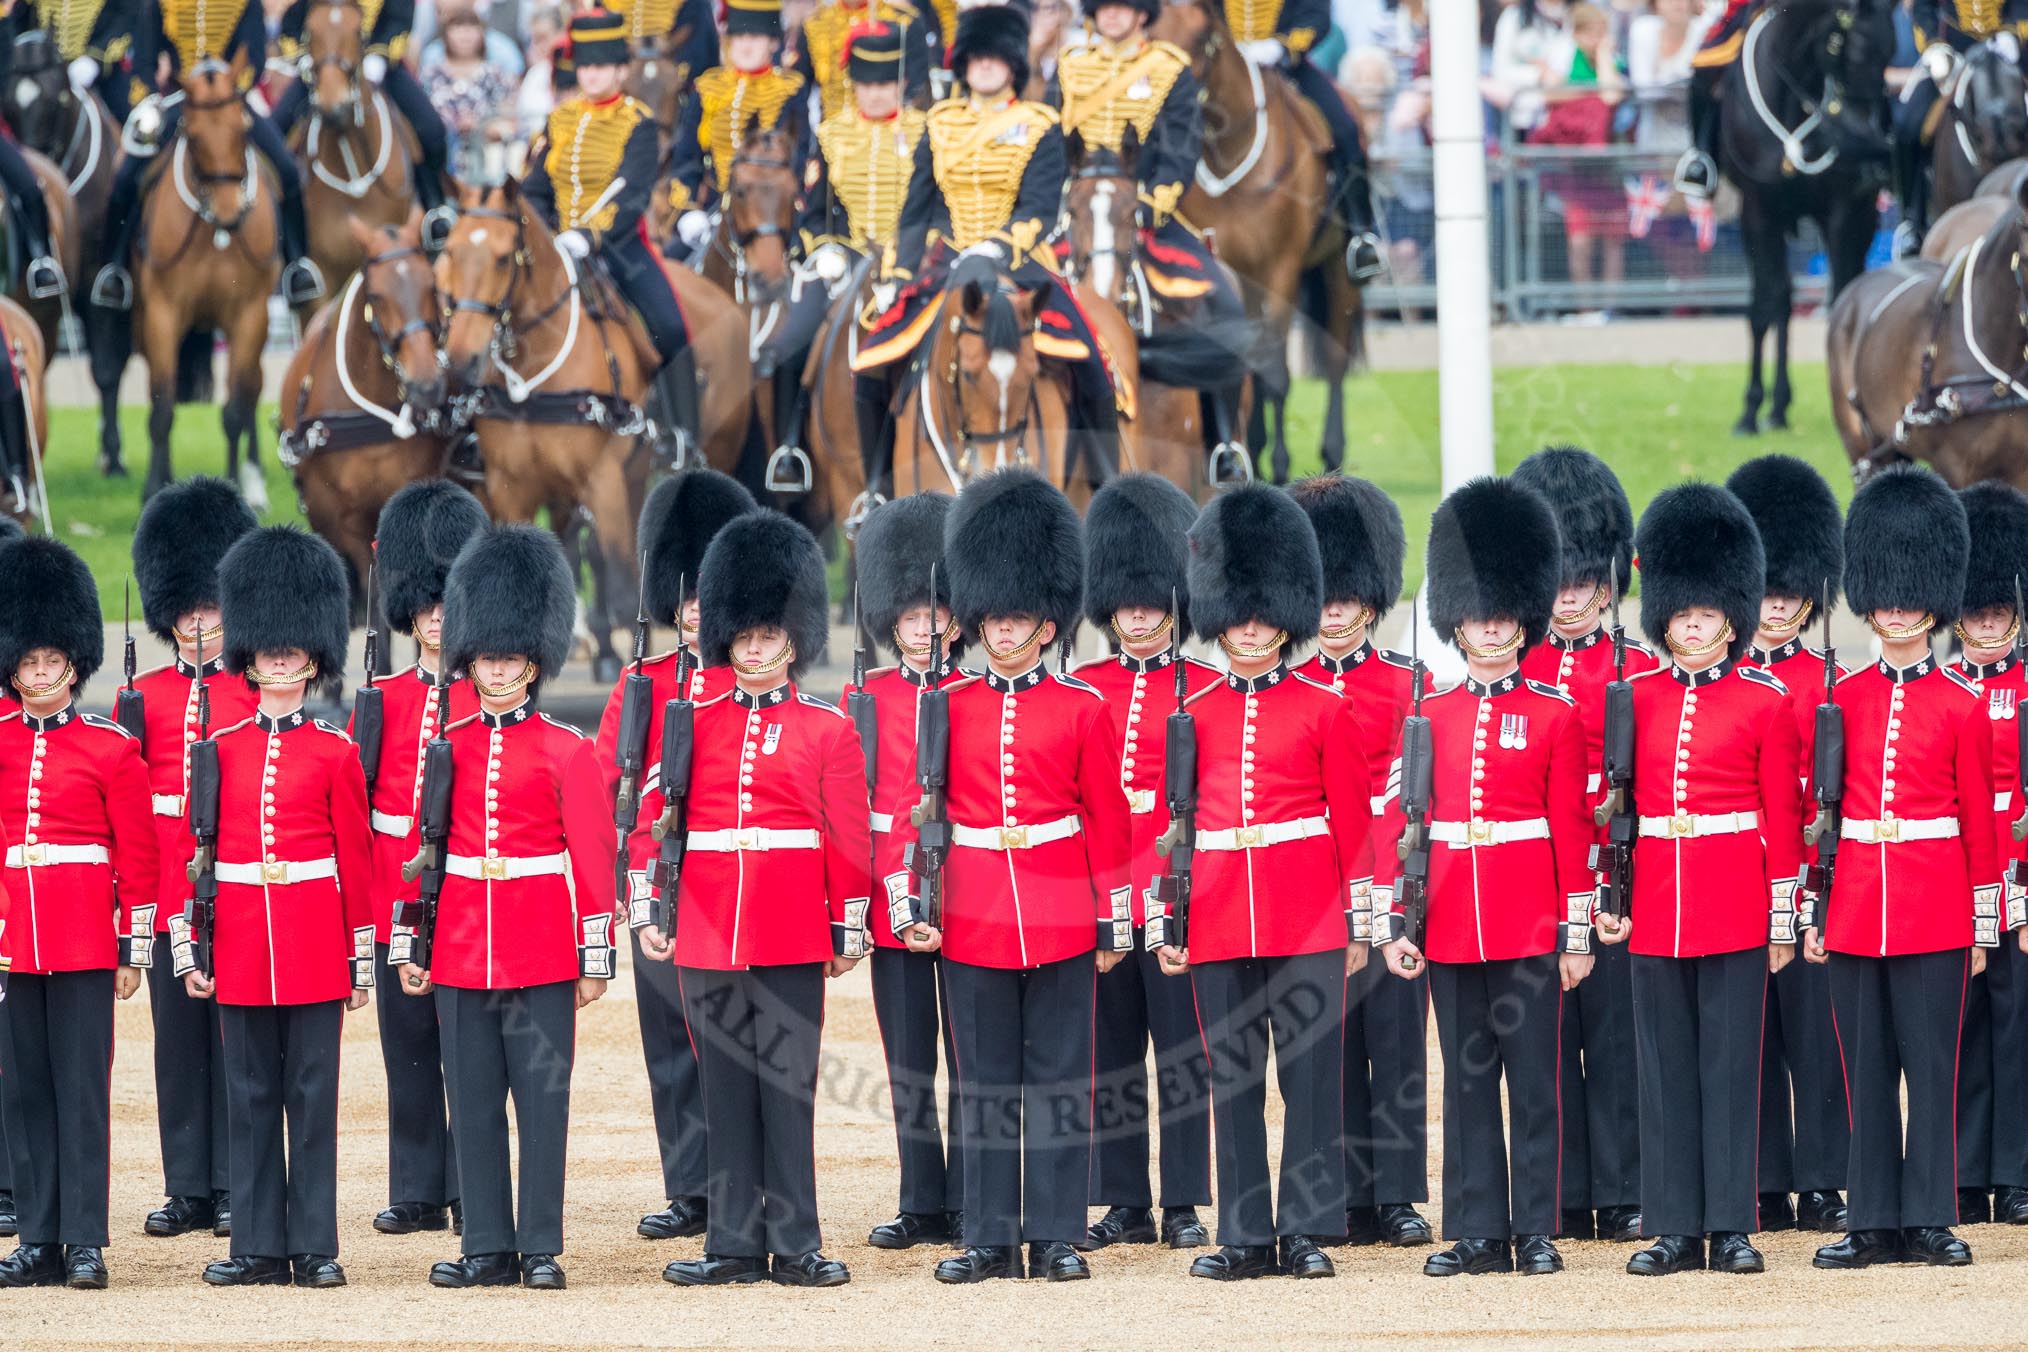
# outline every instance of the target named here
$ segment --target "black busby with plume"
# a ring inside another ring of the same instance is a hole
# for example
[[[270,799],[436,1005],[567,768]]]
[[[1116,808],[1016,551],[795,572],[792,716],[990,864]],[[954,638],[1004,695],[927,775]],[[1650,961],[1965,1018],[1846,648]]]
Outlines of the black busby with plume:
[[[1303,479],[1289,488],[1291,494],[1308,515],[1316,534],[1323,572],[1324,603],[1357,602],[1369,607],[1376,622],[1401,598],[1406,539],[1399,507],[1377,485],[1358,477],[1329,473]]]
[[[1959,495],[1965,509],[1970,538],[1970,554],[1959,614],[1971,614],[1995,606],[2015,607],[2018,584],[2028,580],[2028,496],[2009,483],[1987,480],[1964,489]]]
[[[828,633],[828,589],[823,557],[808,529],[776,511],[757,511],[736,519],[717,534],[704,557],[699,586],[701,612],[699,646],[706,666],[727,665],[735,638],[749,629],[773,626],[786,631],[795,651],[788,668],[791,678],[823,659]]]
[[[1827,589],[1834,600],[1841,588],[1845,554],[1842,511],[1830,486],[1812,465],[1794,456],[1776,454],[1758,457],[1738,467],[1725,483],[1754,518],[1761,537],[1766,564],[1766,595],[1781,597],[1799,597],[1822,605]]]
[[[304,650],[323,677],[334,680],[342,674],[350,630],[349,582],[343,561],[326,541],[292,525],[256,528],[235,542],[218,564],[218,582],[225,632],[225,666],[228,671],[243,672],[252,666],[258,653]]]
[[[234,485],[222,478],[202,476],[175,482],[155,494],[143,508],[134,531],[131,556],[145,622],[150,632],[166,643],[174,644],[177,619],[199,607],[219,603],[218,565],[226,552],[241,536],[257,528],[257,520]]]
[[[1108,481],[1092,497],[1085,516],[1085,614],[1094,626],[1107,631],[1117,610],[1138,605],[1166,613],[1179,604],[1178,631],[1188,630],[1190,611],[1188,584],[1189,532],[1199,513],[1195,501],[1173,482],[1152,473],[1138,472],[1120,475]]]
[[[727,0],[725,35],[756,34],[779,38],[783,33],[781,0]]]
[[[703,557],[714,535],[731,520],[757,507],[749,491],[735,479],[713,469],[695,468],[664,479],[649,493],[640,517],[638,539],[646,554],[645,594],[649,615],[665,623],[675,620],[679,593],[696,596]]]
[[[1008,64],[1013,76],[1010,87],[1017,96],[1027,85],[1030,73],[1028,47],[1031,26],[1028,10],[1016,5],[985,4],[961,10],[948,51],[948,66],[960,83],[964,82],[968,63],[975,57],[997,58]]]
[[[1523,651],[1544,639],[1549,631],[1565,555],[1555,516],[1544,497],[1513,479],[1488,476],[1467,481],[1442,502],[1432,517],[1426,562],[1430,622],[1434,631],[1451,641],[1466,621],[1505,618],[1519,622],[1524,629]]]
[[[1763,547],[1754,520],[1743,504],[1727,489],[1707,483],[1685,483],[1665,490],[1654,499],[1640,521],[1635,541],[1642,579],[1642,631],[1659,652],[1667,649],[1670,619],[1692,606],[1719,609],[1733,630],[1727,656],[1737,658],[1753,640],[1765,591]]]
[[[491,525],[471,537],[450,567],[445,584],[442,642],[445,670],[465,670],[477,657],[524,655],[540,669],[529,690],[561,671],[570,653],[577,600],[574,574],[554,533],[528,524]]]
[[[1063,493],[1030,469],[1008,467],[974,479],[959,495],[947,518],[944,551],[951,578],[952,608],[960,626],[973,634],[988,616],[1035,615],[1056,625],[1060,638],[1077,623],[1082,612],[1084,562],[1081,521]]]
[[[10,697],[19,698],[10,683],[21,661],[36,648],[53,648],[63,653],[73,669],[76,690],[82,688],[104,661],[104,637],[98,592],[91,572],[79,555],[62,541],[46,536],[0,535],[0,619],[0,684]]]
[[[1849,607],[1859,617],[1868,619],[1875,610],[1897,608],[1932,615],[1938,628],[1950,625],[1959,617],[1971,544],[1964,504],[1939,475],[1918,466],[1902,464],[1877,474],[1856,492],[1845,522],[1845,589]]]
[[[386,502],[379,516],[375,536],[374,553],[383,612],[391,629],[412,633],[415,617],[444,601],[447,573],[467,542],[489,524],[486,511],[471,493],[448,480],[422,480],[403,487]]]
[[[950,607],[950,577],[943,563],[945,527],[954,500],[949,494],[925,492],[894,499],[873,510],[861,526],[855,545],[860,623],[874,641],[895,649],[895,629],[902,615],[921,605]],[[931,596],[931,573],[935,571],[936,596]]]
[[[1559,589],[1591,582],[1604,586],[1616,569],[1619,594],[1623,599],[1630,586],[1634,521],[1629,499],[1615,473],[1596,455],[1572,446],[1549,447],[1524,459],[1510,476],[1516,486],[1534,490],[1551,506],[1562,542]]]
[[[1281,489],[1257,482],[1240,485],[1213,499],[1201,512],[1189,535],[1188,589],[1193,626],[1200,639],[1215,640],[1227,629],[1255,620],[1285,632],[1290,646],[1306,642],[1316,635],[1323,603],[1321,563],[1314,530],[1306,513]]]

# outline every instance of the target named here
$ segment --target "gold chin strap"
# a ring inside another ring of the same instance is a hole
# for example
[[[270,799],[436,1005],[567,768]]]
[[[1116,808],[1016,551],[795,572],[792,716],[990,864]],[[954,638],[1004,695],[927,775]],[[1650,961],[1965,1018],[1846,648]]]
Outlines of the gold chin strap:
[[[696,635],[699,628],[698,624],[687,622],[679,615],[677,621],[677,627],[680,635],[687,637]]]
[[[472,682],[479,693],[493,699],[501,699],[512,695],[523,689],[539,677],[539,666],[531,660],[526,662],[520,674],[513,679],[497,687],[489,687],[479,682],[475,675]]]
[[[269,676],[254,667],[249,667],[245,673],[246,678],[255,685],[263,687],[281,687],[304,683],[315,679],[320,672],[316,661],[310,661],[294,672],[280,676]]]
[[[1237,644],[1230,640],[1228,636],[1221,633],[1218,640],[1221,647],[1229,656],[1245,660],[1257,660],[1271,656],[1286,643],[1288,636],[1286,630],[1279,630],[1274,637],[1264,644],[1254,647]]]
[[[1933,614],[1927,614],[1910,626],[1899,629],[1882,625],[1869,615],[1868,620],[1869,625],[1880,638],[1890,641],[1897,641],[1915,638],[1927,633],[1934,627],[1936,622]]]
[[[1714,638],[1700,645],[1688,645],[1681,643],[1672,636],[1667,638],[1667,645],[1672,654],[1684,657],[1702,657],[1730,642],[1736,634],[1729,620]]]
[[[202,645],[207,648],[216,648],[220,646],[224,627],[222,621],[218,624],[194,634],[186,632],[179,628],[172,630],[180,644]]]
[[[12,685],[27,699],[39,699],[47,697],[71,685],[74,678],[74,667],[67,658],[65,669],[53,680],[47,684],[39,686],[23,686],[17,677],[11,680]]]
[[[912,644],[903,639],[897,623],[892,630],[893,640],[898,650],[908,656],[919,658],[928,657],[937,638],[921,644]],[[953,615],[942,634],[936,637],[948,643],[955,640],[960,635],[960,629]]]
[[[1454,630],[1453,640],[1467,657],[1482,660],[1493,660],[1505,657],[1517,651],[1522,645],[1526,636],[1525,626],[1518,626],[1511,639],[1493,647],[1481,649],[1473,645],[1465,636],[1462,628]]]
[[[1351,638],[1366,628],[1372,621],[1375,611],[1370,607],[1362,607],[1360,615],[1354,620],[1342,626],[1336,627],[1320,627],[1320,638],[1336,642]]]
[[[1784,622],[1771,622],[1764,619],[1759,622],[1759,629],[1784,641],[1802,629],[1812,615],[1814,602],[1806,598],[1798,612],[1791,620]]]
[[[982,630],[981,641],[993,657],[1003,662],[1017,658],[1023,655],[1041,642],[1043,622],[1038,622],[1029,637],[1013,648],[1003,652],[994,649],[984,639]]]
[[[776,656],[761,663],[749,665],[735,658],[731,659],[731,664],[739,675],[751,677],[767,675],[783,667],[795,658],[795,649],[793,641],[786,641],[781,650]]]
[[[1557,623],[1563,625],[1573,625],[1589,619],[1596,615],[1607,598],[1608,584],[1600,583],[1589,600],[1579,609],[1573,612],[1555,614],[1554,618]]]
[[[1116,619],[1110,620],[1109,625],[1114,636],[1123,644],[1129,643],[1140,644],[1152,643],[1166,636],[1174,626],[1175,618],[1174,614],[1165,613],[1161,623],[1145,635],[1135,636],[1128,635],[1121,630]]]
[[[426,637],[421,632],[416,632],[415,636],[420,647],[425,651],[432,653],[437,653],[441,652],[442,645],[440,640],[432,640]]]
[[[1989,641],[1976,639],[1966,631],[1962,620],[1955,621],[1953,626],[1955,634],[1967,649],[1975,648],[1985,650],[2011,648],[2020,634],[2021,620],[2017,614],[2005,633]]]

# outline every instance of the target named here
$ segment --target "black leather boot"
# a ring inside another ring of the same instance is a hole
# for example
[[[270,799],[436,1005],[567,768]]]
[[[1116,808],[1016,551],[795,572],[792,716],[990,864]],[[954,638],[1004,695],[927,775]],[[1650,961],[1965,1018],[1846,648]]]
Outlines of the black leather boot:
[[[457,1259],[438,1262],[431,1268],[428,1280],[432,1286],[448,1289],[514,1286],[521,1280],[517,1254],[510,1252],[461,1256]]]
[[[100,1247],[79,1245],[67,1247],[64,1252],[64,1285],[70,1289],[103,1290],[109,1286],[109,1275]]]
[[[1214,1252],[1202,1255],[1193,1260],[1189,1270],[1190,1276],[1223,1281],[1244,1280],[1277,1275],[1275,1246],[1247,1246],[1225,1245]]]
[[[1289,1276],[1300,1279],[1317,1279],[1335,1277],[1335,1265],[1309,1236],[1282,1236],[1278,1248],[1278,1264],[1281,1270]]]
[[[705,1200],[700,1197],[673,1198],[665,1209],[642,1216],[637,1228],[637,1234],[649,1239],[669,1239],[701,1235],[706,1228],[707,1212]]]
[[[1564,1264],[1550,1237],[1539,1235],[1523,1235],[1515,1239],[1515,1270],[1522,1275],[1545,1275],[1562,1271]]]
[[[1428,1222],[1410,1203],[1397,1203],[1380,1206],[1378,1214],[1380,1237],[1393,1247],[1416,1247],[1433,1243],[1433,1232]]]
[[[392,1205],[378,1213],[373,1220],[373,1228],[382,1234],[398,1235],[446,1230],[450,1224],[446,1207],[420,1202],[403,1202]]]
[[[545,1290],[564,1290],[567,1285],[565,1274],[555,1255],[538,1253],[522,1255],[519,1266],[520,1283],[528,1289]]]
[[[1514,1268],[1512,1251],[1508,1240],[1468,1238],[1456,1241],[1449,1247],[1432,1255],[1426,1260],[1423,1270],[1425,1275],[1436,1277],[1512,1272]]]
[[[209,1285],[230,1287],[249,1286],[286,1286],[291,1284],[293,1277],[291,1262],[285,1258],[248,1255],[211,1262],[203,1271],[203,1280]]]
[[[1073,1245],[1061,1240],[1029,1244],[1028,1263],[1028,1276],[1043,1278],[1051,1282],[1058,1282],[1090,1279],[1091,1272],[1088,1262]]]
[[[838,1287],[849,1283],[850,1274],[846,1264],[816,1251],[790,1256],[774,1255],[770,1277],[777,1285],[818,1288]]]
[[[943,1260],[936,1265],[933,1275],[937,1281],[948,1284],[970,1284],[998,1278],[1020,1279],[1025,1275],[1019,1246],[969,1246],[961,1255]]]
[[[1847,1224],[1848,1208],[1840,1193],[1835,1190],[1802,1192],[1798,1195],[1796,1213],[1796,1229],[1833,1233],[1845,1231]]]
[[[715,1286],[737,1284],[749,1284],[766,1280],[769,1275],[767,1259],[758,1257],[735,1257],[707,1254],[700,1259],[675,1261],[665,1267],[663,1275],[665,1280],[680,1286]]]
[[[56,1286],[64,1280],[64,1266],[61,1246],[53,1244],[30,1245],[22,1244],[5,1258],[0,1260],[0,1287],[14,1288]]]
[[[1691,1235],[1667,1235],[1657,1238],[1650,1247],[1638,1251],[1627,1261],[1626,1270],[1629,1274],[1644,1276],[1663,1276],[1685,1271],[1700,1270],[1706,1265],[1703,1236]]]
[[[867,1242],[872,1247],[891,1250],[904,1250],[922,1243],[943,1243],[951,1236],[948,1213],[916,1213],[902,1212],[893,1219],[873,1228]]]
[[[1101,1249],[1114,1244],[1139,1244],[1154,1243],[1158,1237],[1151,1209],[1147,1207],[1114,1206],[1109,1209],[1099,1221],[1089,1226],[1083,1248]]]
[[[1171,1249],[1199,1248],[1209,1244],[1209,1232],[1199,1217],[1194,1206],[1163,1207],[1160,1223],[1160,1243]]]
[[[149,1213],[144,1223],[144,1233],[154,1237],[176,1237],[198,1229],[207,1229],[213,1224],[214,1214],[212,1198],[180,1197],[169,1197],[163,1206]]]
[[[1766,1232],[1789,1230],[1796,1228],[1796,1212],[1788,1194],[1784,1192],[1761,1193],[1758,1200],[1758,1221],[1760,1230]]]
[[[347,1285],[346,1275],[334,1256],[306,1255],[293,1256],[291,1260],[293,1284],[298,1287],[310,1289],[335,1289]]]
[[[1973,1257],[1968,1245],[1945,1227],[1918,1227],[1902,1231],[1902,1248],[1905,1259],[1935,1266],[1964,1266],[1972,1263]]]
[[[1813,1266],[1826,1269],[1858,1269],[1878,1264],[1904,1261],[1901,1232],[1890,1230],[1855,1230],[1836,1242],[1819,1248],[1814,1256]]]
[[[1765,1260],[1746,1235],[1738,1232],[1715,1232],[1709,1236],[1709,1270],[1736,1275],[1765,1272]]]

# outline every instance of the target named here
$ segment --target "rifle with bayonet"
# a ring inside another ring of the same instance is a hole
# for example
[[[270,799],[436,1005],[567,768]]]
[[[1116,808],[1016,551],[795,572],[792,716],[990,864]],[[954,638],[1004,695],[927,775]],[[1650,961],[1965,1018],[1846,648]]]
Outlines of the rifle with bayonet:
[[[440,665],[433,694],[437,702],[436,731],[423,750],[419,818],[420,850],[401,870],[405,881],[419,884],[415,897],[395,904],[389,956],[390,965],[409,963],[426,970],[431,968],[435,924],[446,873],[454,771],[452,745],[447,736],[450,724],[450,679],[448,670]]]
[[[2012,838],[2018,842],[2028,839],[2028,712],[2017,708],[2015,718],[2018,739],[2017,776],[2016,790],[2022,795],[2023,813],[2011,825]],[[2028,608],[2024,607],[2022,579],[2018,573],[2014,579],[2016,601],[2015,614],[2016,632],[2014,645],[2017,661],[2028,662]],[[2028,887],[2028,860],[2016,859],[2010,863],[2008,881],[2012,888]],[[2010,927],[2019,917],[2009,915],[2006,919]]]
[[[1601,770],[1606,796],[1594,812],[1595,825],[1607,827],[1607,839],[1591,848],[1589,866],[1604,878],[1600,911],[1620,919],[1630,915],[1633,854],[1639,823],[1633,799],[1635,732],[1632,686],[1626,677],[1626,637],[1620,614],[1616,559],[1611,564],[1610,619],[1614,677],[1605,690],[1605,715]]]
[[[193,969],[208,980],[213,974],[212,955],[217,887],[216,870],[220,812],[221,777],[217,743],[210,733],[210,699],[208,682],[203,679],[203,635],[200,627],[197,642],[198,687],[196,701],[197,739],[187,749],[187,822],[197,846],[185,874],[193,889],[183,918],[172,918],[172,951],[177,955],[172,969],[178,976]]]
[[[1166,861],[1166,867],[1152,879],[1147,895],[1150,902],[1144,941],[1149,952],[1168,945],[1182,951],[1187,945],[1196,830],[1198,749],[1193,715],[1186,709],[1188,664],[1179,650],[1173,660],[1175,705],[1165,724],[1165,799],[1169,817],[1168,827],[1155,844],[1156,853]],[[1172,591],[1171,615],[1180,626],[1180,596]]]
[[[689,698],[689,647],[681,642],[680,619],[686,602],[687,578],[679,578],[678,608],[679,642],[676,670],[676,693],[663,707],[660,785],[664,798],[664,810],[651,829],[659,850],[650,868],[649,891],[637,911],[630,909],[629,924],[636,928],[649,925],[667,940],[673,940],[673,916],[687,841],[686,813],[694,753],[695,702]]]
[[[123,662],[124,683],[115,696],[115,721],[139,742],[145,752],[145,698],[135,686],[137,667],[136,643],[131,628],[131,598],[132,580],[130,575],[126,587],[125,613],[123,618],[124,644]],[[197,680],[204,680],[201,665]]]
[[[941,687],[945,676],[943,644],[939,638],[932,638],[928,683],[917,699],[916,779],[922,797],[909,814],[917,836],[905,852],[904,866],[916,882],[917,908],[908,916],[897,916],[893,908],[899,899],[890,896],[890,921],[897,933],[919,922],[941,931],[944,919],[943,868],[953,838],[947,800],[950,741],[949,693]],[[930,569],[930,597],[936,597],[936,565]]]
[[[1804,869],[1804,890],[1814,899],[1807,922],[1800,927],[1824,932],[1828,915],[1828,901],[1833,886],[1840,835],[1840,815],[1845,767],[1845,729],[1842,710],[1834,701],[1837,668],[1830,630],[1831,613],[1829,587],[1826,583],[1821,611],[1824,625],[1824,665],[1823,700],[1815,710],[1812,782],[1817,815],[1804,831],[1804,844],[1815,847],[1818,857]]]
[[[645,675],[644,666],[649,620],[645,605],[646,553],[640,557],[632,668],[622,679],[622,701],[614,756],[619,773],[613,811],[617,843],[615,866],[615,902],[628,904],[629,840],[639,820],[641,780],[645,769],[649,729],[652,713],[653,682]],[[680,627],[681,608],[679,603],[678,622]]]
[[[878,731],[876,698],[866,688],[866,661],[865,630],[859,607],[859,593],[855,582],[854,593],[854,643],[852,665],[852,689],[846,698],[847,713],[857,732],[862,748],[866,783],[870,794],[874,789],[877,778],[877,763]]]
[[[379,651],[379,635],[375,620],[374,595],[375,566],[370,564],[366,585],[366,606],[365,667],[363,683],[355,692],[351,726],[351,734],[357,749],[370,801],[376,781],[381,753],[384,722],[384,692],[375,684]]]
[[[1426,937],[1430,859],[1429,813],[1432,805],[1434,760],[1432,723],[1421,710],[1428,677],[1419,660],[1419,622],[1411,616],[1411,711],[1402,722],[1400,800],[1405,825],[1395,851],[1402,866],[1394,884],[1394,900],[1402,904],[1402,935],[1421,953]],[[1402,966],[1415,971],[1420,961],[1408,958]]]

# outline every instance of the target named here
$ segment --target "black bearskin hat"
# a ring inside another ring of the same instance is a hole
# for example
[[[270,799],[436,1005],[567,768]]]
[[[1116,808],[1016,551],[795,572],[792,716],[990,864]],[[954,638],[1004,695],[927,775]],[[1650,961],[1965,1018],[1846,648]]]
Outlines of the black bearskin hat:
[[[917,606],[932,603],[930,592],[932,567],[936,570],[934,603],[949,607],[951,594],[949,572],[943,565],[944,531],[954,500],[949,494],[925,492],[894,499],[875,509],[861,525],[855,548],[860,622],[875,642],[893,648],[895,627],[902,615]]]
[[[486,511],[471,493],[446,479],[411,482],[386,502],[378,518],[374,548],[379,595],[388,626],[396,632],[412,632],[415,616],[444,601],[447,573],[467,542],[489,524]]]
[[[1055,623],[1062,639],[1080,619],[1083,588],[1082,522],[1064,494],[1030,469],[1006,468],[975,478],[959,495],[947,519],[944,548],[950,573],[953,611],[961,627],[972,634],[987,617],[1031,614]]]
[[[828,584],[822,554],[808,529],[779,513],[765,510],[743,516],[718,533],[706,552],[700,578],[700,649],[706,666],[726,665],[736,635],[759,626],[778,626],[787,632],[795,652],[788,669],[792,678],[823,658],[828,636]]]
[[[0,686],[17,699],[11,680],[22,659],[35,648],[50,647],[65,654],[75,673],[75,689],[81,689],[103,663],[104,639],[99,598],[91,571],[75,551],[58,539],[40,536],[6,535],[0,549],[0,651]]]
[[[1764,556],[1758,530],[1746,507],[1727,489],[1707,483],[1685,483],[1665,490],[1654,499],[1641,519],[1635,540],[1642,582],[1641,624],[1643,632],[1658,651],[1667,651],[1670,619],[1694,605],[1720,609],[1733,628],[1728,656],[1735,658],[1749,645],[1757,628],[1764,589]]]
[[[0,513],[0,545],[25,537],[27,533],[20,523],[11,516]]]
[[[736,480],[715,470],[696,467],[660,481],[649,494],[640,517],[638,539],[646,557],[645,590],[648,614],[664,624],[675,619],[680,589],[694,597],[697,593],[702,562],[712,538],[729,521],[756,508],[750,492]]]
[[[1306,643],[1317,633],[1323,601],[1321,565],[1314,531],[1306,514],[1285,491],[1262,483],[1246,483],[1211,500],[1191,530],[1188,575],[1192,620],[1199,637],[1211,641],[1228,629],[1255,619],[1286,632],[1290,646]]]
[[[1849,608],[1862,619],[1879,609],[1899,608],[1932,614],[1939,628],[1959,618],[1971,543],[1964,505],[1939,475],[1916,465],[1900,465],[1873,476],[1854,496],[1845,524],[1845,589]]]
[[[1514,485],[1536,491],[1552,508],[1562,542],[1559,589],[1588,582],[1605,585],[1616,567],[1619,594],[1623,599],[1630,587],[1634,521],[1627,495],[1613,470],[1594,454],[1576,447],[1550,447],[1526,457],[1510,475]]]
[[[576,616],[577,597],[574,576],[555,533],[529,524],[492,525],[471,537],[450,568],[445,585],[442,643],[445,670],[458,671],[482,656],[526,655],[540,670],[530,689],[563,669],[570,651]]]
[[[1970,536],[1970,555],[1959,614],[1968,614],[1994,606],[2015,606],[2018,585],[2028,584],[2028,496],[2010,484],[1986,480],[1959,492],[1965,510]]]
[[[332,547],[319,537],[292,526],[268,526],[246,533],[228,550],[218,565],[219,592],[225,630],[225,664],[228,671],[242,672],[252,666],[258,653],[303,649],[324,677],[330,681],[342,677],[350,629],[349,585],[344,564]]]
[[[1543,640],[1548,633],[1560,581],[1563,552],[1555,515],[1541,495],[1510,478],[1480,477],[1461,486],[1440,504],[1433,516],[1425,561],[1431,627],[1449,642],[1468,619],[1511,618],[1525,629],[1524,650]]]
[[[1029,81],[1028,44],[1030,23],[1028,11],[1018,6],[1002,4],[982,4],[960,12],[948,53],[948,66],[960,84],[964,83],[968,62],[975,57],[997,57],[1009,65],[1013,76],[1010,87],[1017,99]]]
[[[1734,471],[1725,484],[1754,517],[1761,536],[1766,563],[1766,593],[1771,596],[1800,597],[1823,605],[1827,586],[1834,600],[1842,583],[1844,548],[1842,511],[1828,483],[1814,467],[1794,456],[1774,454],[1751,459]]]
[[[1399,507],[1379,488],[1365,479],[1328,472],[1299,481],[1288,490],[1309,516],[1317,538],[1324,579],[1324,603],[1359,601],[1372,609],[1374,621],[1383,617],[1401,596],[1406,539]]]
[[[1186,492],[1168,480],[1152,473],[1139,472],[1120,475],[1105,483],[1090,500],[1085,519],[1086,574],[1084,607],[1087,618],[1101,630],[1107,630],[1116,610],[1130,606],[1148,606],[1164,612],[1180,606],[1176,621],[1179,631],[1187,631],[1189,623],[1189,532],[1198,515],[1197,505]]]
[[[216,604],[220,597],[217,573],[220,560],[235,541],[259,524],[234,485],[221,478],[200,476],[173,483],[155,494],[141,510],[130,549],[146,628],[166,643],[174,643],[176,620],[202,604]]]

